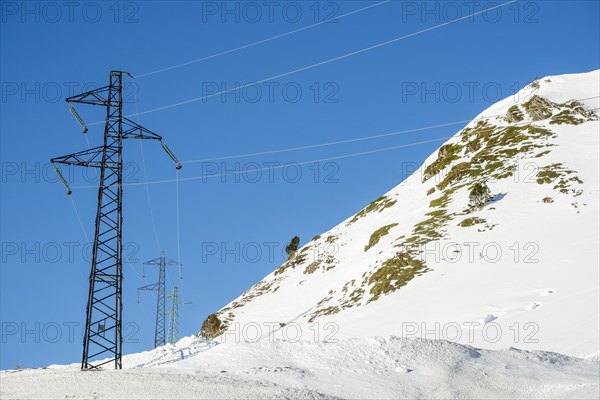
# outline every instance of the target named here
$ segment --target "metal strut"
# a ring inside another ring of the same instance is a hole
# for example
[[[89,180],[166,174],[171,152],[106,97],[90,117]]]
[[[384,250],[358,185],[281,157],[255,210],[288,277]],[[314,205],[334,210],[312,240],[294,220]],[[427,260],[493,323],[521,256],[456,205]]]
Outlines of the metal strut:
[[[122,78],[128,72],[118,71],[111,71],[108,86],[89,91],[66,99],[67,103],[80,103],[106,107],[106,112],[103,145],[83,151],[52,159],[59,179],[67,189],[67,194],[71,194],[71,189],[58,168],[58,164],[100,168],[100,177],[94,239],[92,251],[92,262],[89,280],[89,287],[81,369],[99,368],[105,365],[114,365],[115,370],[122,368],[122,281],[123,277],[122,264],[122,228],[123,224],[122,211],[122,188],[123,164],[122,151],[123,139],[150,139],[161,140],[161,137],[123,117]],[[74,116],[79,121],[78,115],[75,111]]]

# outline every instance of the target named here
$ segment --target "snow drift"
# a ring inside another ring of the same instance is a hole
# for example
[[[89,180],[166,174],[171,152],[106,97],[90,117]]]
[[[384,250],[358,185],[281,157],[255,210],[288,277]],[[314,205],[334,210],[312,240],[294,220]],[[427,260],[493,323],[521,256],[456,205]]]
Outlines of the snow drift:
[[[302,341],[294,343],[275,340],[256,343],[230,343],[220,344],[189,336],[174,345],[167,345],[147,352],[125,356],[123,362],[125,369],[120,371],[80,372],[78,363],[68,366],[56,366],[40,370],[4,371],[0,373],[2,383],[0,393],[3,399],[24,398],[118,398],[122,399],[207,398],[294,398],[313,399],[362,398],[381,399],[406,398],[598,398],[598,360],[586,360],[549,352],[520,350],[512,348],[503,350],[484,350],[445,341],[391,337],[345,339],[338,342],[322,342]]]

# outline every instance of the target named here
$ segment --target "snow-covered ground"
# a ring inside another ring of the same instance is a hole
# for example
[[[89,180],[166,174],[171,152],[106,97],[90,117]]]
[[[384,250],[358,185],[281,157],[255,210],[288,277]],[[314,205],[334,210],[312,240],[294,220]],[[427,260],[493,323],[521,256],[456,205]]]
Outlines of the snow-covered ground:
[[[1,372],[0,398],[122,399],[255,398],[301,398],[305,399],[358,398],[383,399],[418,398],[599,398],[599,370],[598,359],[581,359],[549,352],[520,350],[512,348],[501,350],[483,350],[446,341],[389,337],[343,339],[336,343],[304,341],[299,342],[263,341],[256,343],[216,343],[189,336],[176,344],[124,357],[124,370],[79,371],[79,365],[55,366],[44,369]]]

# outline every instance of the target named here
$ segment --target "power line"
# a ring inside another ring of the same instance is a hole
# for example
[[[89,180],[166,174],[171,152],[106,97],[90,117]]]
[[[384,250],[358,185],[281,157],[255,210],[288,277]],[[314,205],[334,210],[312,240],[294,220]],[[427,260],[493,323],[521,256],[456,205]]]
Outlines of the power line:
[[[180,209],[179,204],[180,206],[179,185],[179,172],[180,171],[176,170],[176,227],[177,233],[176,231],[177,245],[177,251],[179,266],[179,275],[183,301],[185,302],[185,298],[184,294],[182,268],[181,260],[180,237]]]
[[[82,232],[86,240],[87,245],[91,244],[87,233],[83,225],[78,209],[72,196],[69,196],[71,200],[72,205],[78,221]]]
[[[424,141],[416,142],[400,145],[384,148],[336,156],[293,163],[295,165],[303,165],[340,159],[382,152],[397,149],[416,146],[423,144],[438,142],[452,138],[454,136],[448,136],[440,138]],[[231,175],[239,175],[243,172],[236,171],[234,172],[210,175],[204,175],[184,178],[161,180],[146,182],[124,183],[123,186],[136,186],[146,184],[159,184],[186,181],[205,179]],[[261,168],[259,168],[242,171],[245,173],[257,172],[267,170],[286,168],[288,165],[278,165]],[[97,186],[75,186],[73,188],[94,188]]]
[[[219,92],[213,93],[206,95],[167,105],[128,115],[127,117],[151,113],[195,102],[242,89],[255,85],[301,72],[321,66],[332,62],[337,61],[356,55],[378,48],[412,37],[452,24],[465,19],[470,18],[497,8],[503,7],[519,0],[510,0],[510,1],[473,13],[427,28],[374,45],[323,61],[300,68],[256,81]],[[92,125],[103,123],[103,120],[89,124]]]
[[[415,132],[450,126],[458,124],[471,122],[473,120],[464,120],[459,121],[424,127],[381,134],[350,139],[310,145],[295,147],[250,153],[239,154],[237,155],[217,157],[203,159],[183,161],[182,163],[194,163],[219,160],[239,158],[261,155],[266,155],[287,152],[315,148],[324,147],[355,142],[368,140],[398,135],[401,134]]]
[[[146,184],[146,191],[151,223],[153,230],[156,244],[159,251],[162,252],[162,247],[159,240],[151,199],[149,186]],[[147,172],[145,159],[145,155],[142,141],[139,140],[142,163],[142,168],[144,176],[144,180],[147,181]],[[138,100],[136,90],[134,86],[133,92],[136,114],[138,111]],[[136,115],[136,121],[139,125],[140,119],[138,115]]]
[[[183,63],[137,75],[136,78],[139,78],[159,73],[178,68],[214,58],[248,48],[296,33],[318,26],[350,16],[390,2],[392,0],[385,0],[347,13],[342,15],[303,27],[281,34],[238,47],[200,58]]]
[[[360,137],[348,139],[309,145],[285,148],[279,149],[225,156],[183,161],[180,163],[186,164],[211,161],[240,158],[262,155],[267,155],[294,151],[331,146],[369,140],[416,132],[462,124],[492,119],[506,115],[503,113],[466,120],[461,120],[445,123],[415,128],[387,133]],[[576,101],[584,101],[599,98],[600,96],[594,96],[589,98],[577,99],[572,99]],[[542,109],[543,107],[538,108],[531,108],[531,110]]]
[[[401,148],[409,147],[436,142],[449,139],[456,136],[455,135],[435,139],[411,143],[395,146],[372,150],[324,158],[293,163],[295,165],[303,165],[340,159],[388,151]],[[136,186],[146,184],[158,184],[205,179],[225,176],[240,175],[241,171],[210,175],[204,175],[184,178],[180,178],[165,180],[161,180],[146,182],[124,183],[123,186]],[[242,171],[243,173],[260,172],[260,171],[286,168],[288,165],[279,165]],[[506,114],[498,114],[492,116],[477,118],[471,121],[474,122],[490,119],[505,115]],[[509,126],[517,126],[530,124],[530,121],[524,121],[524,122],[512,124]],[[72,188],[93,188],[96,186],[75,186]],[[580,101],[588,100],[600,97],[600,96],[595,96],[583,99],[580,99]],[[600,110],[600,107],[588,109],[594,111]],[[551,119],[552,117],[536,121],[540,122]]]

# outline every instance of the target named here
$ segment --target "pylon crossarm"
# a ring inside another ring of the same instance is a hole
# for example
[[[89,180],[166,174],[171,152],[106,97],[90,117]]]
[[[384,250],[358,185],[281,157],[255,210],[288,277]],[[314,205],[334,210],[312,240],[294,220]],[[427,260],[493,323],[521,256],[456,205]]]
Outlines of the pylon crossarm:
[[[145,265],[161,265],[161,259],[163,259],[163,257],[162,257],[154,259],[142,263]],[[179,265],[179,262],[164,258],[164,264],[167,265]]]
[[[99,146],[90,149],[51,159],[51,163],[56,164],[74,165],[87,167],[102,168],[102,155],[104,147],[103,146]]]
[[[154,284],[147,285],[142,287],[139,287],[138,290],[148,290],[153,291],[157,290],[158,286],[158,283],[154,283]]]
[[[138,299],[137,301],[139,304],[140,298],[140,290],[149,291],[158,291],[158,289],[159,283],[156,283],[152,284],[141,287],[140,286],[137,290]]]
[[[106,106],[109,104],[108,96],[103,96],[108,94],[109,88],[111,86],[105,86],[100,88],[93,90],[77,95],[70,97],[66,99],[67,103],[78,103],[95,105]]]
[[[138,124],[125,117],[122,118],[123,129],[122,138],[125,139],[145,139],[162,140],[161,136]]]

